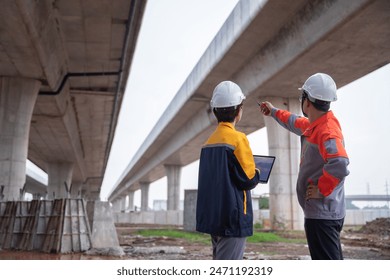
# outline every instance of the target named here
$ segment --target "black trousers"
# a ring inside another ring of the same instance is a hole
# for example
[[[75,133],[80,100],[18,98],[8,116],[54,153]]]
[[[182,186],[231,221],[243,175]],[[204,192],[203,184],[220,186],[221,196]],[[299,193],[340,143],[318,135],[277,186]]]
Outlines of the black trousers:
[[[305,224],[304,224],[306,236],[311,257],[314,260],[342,260],[343,258],[342,249],[340,239],[340,234],[344,223],[344,219],[336,220],[307,219],[305,219]]]

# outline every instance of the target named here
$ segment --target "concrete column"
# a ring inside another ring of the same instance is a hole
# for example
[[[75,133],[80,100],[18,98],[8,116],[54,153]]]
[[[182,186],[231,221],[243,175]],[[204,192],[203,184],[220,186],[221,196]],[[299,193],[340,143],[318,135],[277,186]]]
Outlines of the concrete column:
[[[298,169],[299,149],[300,151],[299,137],[280,126],[276,121],[269,117],[265,117],[265,123],[267,128],[269,148],[269,155],[276,155],[276,161],[272,173],[269,186],[270,192],[270,221],[273,229],[302,229],[303,219],[296,195],[296,184]],[[275,107],[299,114],[301,113],[298,98],[294,99],[276,98],[267,98]]]
[[[183,226],[184,230],[189,231],[196,231],[196,213],[197,195],[198,189],[193,189],[195,190],[185,190],[184,201]]]
[[[26,165],[28,149],[28,145],[30,126],[33,110],[41,83],[37,80],[22,78],[4,77],[0,77],[0,186],[4,186],[2,195],[4,200],[19,200],[21,192],[25,183],[26,177]]]
[[[124,196],[120,198],[120,212],[125,212],[126,208],[126,202],[127,196]]]
[[[100,194],[97,190],[96,192],[96,186],[93,186],[95,185],[88,182],[84,182],[81,191],[81,197],[86,200],[89,201],[100,201]],[[94,191],[91,191],[92,190]]]
[[[166,169],[168,187],[167,196],[167,210],[180,210],[180,182],[181,170],[181,166],[175,165],[165,165],[165,171]]]
[[[81,182],[72,182],[72,184],[70,190],[70,194],[71,198],[81,198],[82,196],[82,189],[83,183]]]
[[[149,191],[150,183],[145,182],[141,182],[143,183],[140,183],[141,189],[141,211],[148,211],[148,205],[149,195]]]
[[[134,191],[132,191],[128,193],[128,205],[127,209],[130,211],[133,211],[134,209]]]
[[[48,195],[49,199],[66,198],[70,196],[69,192],[71,187],[73,171],[73,163],[65,162],[50,162],[47,167],[48,181]]]
[[[292,229],[299,230],[304,230],[304,216],[303,211],[300,206],[298,200],[296,190],[296,184],[298,176],[299,168],[300,157],[301,147],[300,137],[294,134],[290,133],[290,155],[291,167],[290,165],[291,170],[290,172],[292,208]],[[298,98],[289,98],[289,111],[298,114],[302,115],[301,106],[300,102],[299,102]]]
[[[119,199],[115,199],[112,203],[113,212],[117,213],[120,212],[120,201]]]

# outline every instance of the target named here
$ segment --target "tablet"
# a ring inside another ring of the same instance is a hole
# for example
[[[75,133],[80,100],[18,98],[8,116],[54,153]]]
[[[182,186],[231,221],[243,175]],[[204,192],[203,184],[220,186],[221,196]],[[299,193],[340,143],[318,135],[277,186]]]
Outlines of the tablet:
[[[254,155],[254,159],[256,167],[256,168],[260,169],[260,183],[266,184],[268,182],[275,160],[275,156],[274,156]]]

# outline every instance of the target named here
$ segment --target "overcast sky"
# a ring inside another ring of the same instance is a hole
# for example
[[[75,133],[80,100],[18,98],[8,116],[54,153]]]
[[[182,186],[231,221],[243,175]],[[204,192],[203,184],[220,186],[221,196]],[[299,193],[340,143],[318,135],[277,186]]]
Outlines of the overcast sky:
[[[114,140],[101,192],[101,199],[105,200],[134,155],[194,67],[238,1],[234,0],[148,0],[121,110]],[[345,186],[347,194],[386,194],[386,182],[390,183],[390,126],[388,114],[390,106],[390,64],[338,90],[338,101],[332,104],[331,108],[339,119],[343,129],[347,149],[350,159],[350,174],[347,178]],[[182,169],[181,178],[181,199],[184,199],[184,189],[196,189],[198,161]],[[262,129],[248,136],[254,154],[268,154],[266,129]],[[154,199],[167,199],[166,177],[150,185],[149,198],[149,206],[152,207]],[[254,194],[268,193],[268,186],[261,186],[255,189]],[[140,191],[136,191],[134,204],[140,207]]]
[[[101,199],[106,200],[108,195],[120,176],[131,160],[134,155],[192,70],[238,1],[234,0],[163,0],[148,0],[139,36],[125,95],[120,114],[115,136],[101,193]],[[166,186],[166,178],[152,185],[149,192],[150,207],[153,199],[166,199],[166,187],[157,187],[162,184]],[[140,196],[136,194],[135,205],[140,205],[138,201]],[[182,178],[187,177],[186,170],[182,170]]]

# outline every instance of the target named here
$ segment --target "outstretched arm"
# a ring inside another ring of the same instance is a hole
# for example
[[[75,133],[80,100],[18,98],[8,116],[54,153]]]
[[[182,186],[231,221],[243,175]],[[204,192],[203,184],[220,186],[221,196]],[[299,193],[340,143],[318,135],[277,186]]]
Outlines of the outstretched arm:
[[[302,135],[306,129],[310,124],[308,119],[297,115],[285,110],[278,109],[272,105],[272,103],[266,101],[259,104],[261,113],[266,116],[270,116],[274,118],[279,124],[288,130],[298,135]]]

